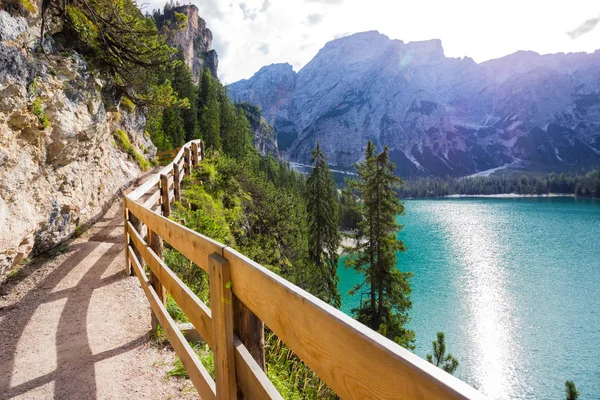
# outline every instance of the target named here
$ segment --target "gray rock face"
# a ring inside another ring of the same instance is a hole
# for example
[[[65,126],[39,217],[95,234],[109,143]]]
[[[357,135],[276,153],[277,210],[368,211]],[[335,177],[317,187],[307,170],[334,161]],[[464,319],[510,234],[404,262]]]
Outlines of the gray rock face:
[[[228,86],[231,95],[234,101],[240,103],[247,102],[261,107],[262,115],[270,125],[274,125],[277,115],[282,104],[286,102],[294,89],[296,84],[296,74],[293,70],[291,64],[273,64],[262,68],[250,79],[240,81]]]
[[[139,175],[140,169],[116,143],[112,133],[118,129],[125,130],[138,153],[149,155],[155,153],[155,148],[144,133],[145,120],[142,114],[105,106],[101,92],[106,84],[91,74],[85,61],[76,53],[43,55],[21,48],[18,43],[30,42],[15,39],[14,43],[0,41],[0,277],[23,259],[54,247],[70,237],[79,229],[97,218],[123,187]],[[39,25],[32,25],[19,35],[39,35]]]
[[[167,10],[163,20],[159,21],[159,25],[167,21],[175,23],[175,12],[186,15],[187,19],[187,25],[182,29],[176,32],[170,40],[170,44],[182,50],[184,55],[185,62],[193,73],[197,83],[205,66],[209,68],[214,77],[217,78],[218,60],[218,56],[215,50],[212,50],[212,44],[213,36],[211,31],[207,28],[206,23],[198,14],[198,8],[193,5],[184,5]]]
[[[283,64],[264,67],[251,78],[228,86],[234,101],[247,101],[261,107],[267,120],[274,124],[280,148],[290,160],[307,163],[310,159],[310,152],[318,140],[332,165],[348,167],[360,159],[367,140],[372,139],[379,149],[388,144],[400,175],[464,175],[516,163],[537,167],[591,166],[600,164],[600,53],[541,55],[531,52],[521,52],[479,64],[468,58],[446,58],[439,40],[405,43],[374,32],[364,32],[330,42],[297,74]]]
[[[0,9],[0,41],[6,41],[13,40],[19,36],[23,32],[27,29],[27,20],[23,17],[14,17],[5,11]]]

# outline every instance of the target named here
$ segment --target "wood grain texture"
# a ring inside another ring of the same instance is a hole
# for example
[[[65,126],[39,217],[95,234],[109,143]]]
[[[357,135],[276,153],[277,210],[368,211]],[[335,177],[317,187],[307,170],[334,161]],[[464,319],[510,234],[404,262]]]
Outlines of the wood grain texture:
[[[162,239],[173,246],[182,254],[204,270],[208,272],[208,256],[213,253],[222,254],[222,250],[225,246],[205,236],[191,230],[165,217],[146,209],[142,206],[131,199],[127,199],[127,206],[129,210],[139,216],[142,220],[152,231],[157,232]]]
[[[239,338],[261,369],[265,369],[266,362],[265,357],[264,323],[247,307],[234,295],[233,303],[234,307],[234,321],[235,325],[234,330],[235,335]]]
[[[479,399],[485,397],[465,383],[429,363],[280,277],[230,248],[224,248],[224,255],[230,263],[234,294],[242,301],[313,370],[343,399]]]
[[[184,163],[185,175],[190,175],[191,167],[191,152],[189,148],[190,147],[185,147],[184,152]]]
[[[161,173],[160,180],[160,190],[161,196],[162,214],[167,217],[171,215],[171,208],[169,192],[168,185],[168,176]]]
[[[124,228],[124,236],[125,268],[125,272],[127,276],[130,276],[132,272],[131,263],[129,257],[129,243],[128,228],[127,223],[129,220],[127,206],[127,202],[125,198],[123,201],[123,206]]]
[[[160,280],[152,270],[150,272],[149,281],[163,304],[166,305],[167,299],[167,294]],[[159,236],[150,230],[148,232],[148,241],[152,250],[157,258],[162,259],[163,243]],[[135,245],[144,250],[141,251],[145,260],[148,260],[148,252],[146,247],[139,242]],[[151,319],[151,323],[153,331],[156,331],[158,324],[158,320],[154,315]],[[137,240],[138,236],[136,232],[134,236]]]
[[[192,166],[195,167],[197,166],[198,162],[198,144],[196,143],[192,143],[191,146],[191,156]]]
[[[160,188],[157,187],[155,192],[147,199],[143,202],[144,207],[149,208],[153,208],[156,204],[160,204],[159,203],[161,196]]]
[[[180,175],[180,168],[178,164],[174,164],[173,166],[174,172],[174,181],[173,185],[174,189],[174,201],[179,201],[181,200],[180,193],[180,184],[181,180]]]
[[[236,400],[237,392],[234,347],[233,301],[229,263],[219,254],[214,253],[209,256],[209,273],[213,343],[214,363],[217,400]]]
[[[236,377],[237,377],[238,391],[241,389],[245,400],[279,399],[283,399],[280,394],[268,378],[264,371],[258,364],[248,350],[243,344],[239,338],[234,337]],[[240,397],[238,392],[238,398]]]
[[[203,400],[207,400],[216,399],[216,390],[215,383],[206,369],[202,364],[185,338],[168,313],[165,306],[161,302],[158,296],[148,281],[140,265],[134,257],[133,268],[148,299],[152,310],[163,328],[170,342],[185,368],[192,382]]]
[[[158,279],[166,290],[188,318],[196,330],[209,346],[212,347],[212,332],[211,311],[177,276],[157,255],[143,240],[137,233],[134,232],[130,235],[133,242],[142,249],[143,257],[153,273]]]

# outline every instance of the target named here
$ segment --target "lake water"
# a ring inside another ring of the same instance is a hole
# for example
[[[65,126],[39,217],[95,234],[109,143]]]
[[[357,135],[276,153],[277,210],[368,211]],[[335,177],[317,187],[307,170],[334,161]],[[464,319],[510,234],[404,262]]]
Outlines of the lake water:
[[[456,375],[494,399],[564,399],[564,383],[566,379],[574,380],[581,394],[580,399],[600,399],[600,201],[567,197],[549,198],[467,198],[428,200],[409,200],[405,201],[406,215],[398,218],[405,226],[400,236],[409,249],[397,257],[398,268],[413,272],[412,293],[411,327],[416,333],[416,354],[423,357],[429,352],[437,331],[446,332],[447,349],[461,362]],[[359,278],[353,271],[340,268],[340,291],[343,295],[343,310],[349,313],[359,299],[347,296],[347,292]]]

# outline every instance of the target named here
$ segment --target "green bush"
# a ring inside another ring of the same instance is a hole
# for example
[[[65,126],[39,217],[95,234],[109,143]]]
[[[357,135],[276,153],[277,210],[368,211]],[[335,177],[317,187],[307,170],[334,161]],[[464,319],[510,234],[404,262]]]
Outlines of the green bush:
[[[120,104],[122,108],[126,111],[130,113],[134,111],[136,106],[130,98],[126,96],[124,96],[121,98],[121,102]]]
[[[46,115],[44,110],[43,103],[40,97],[39,97],[32,103],[31,107],[31,111],[37,116],[38,120],[43,127],[45,129],[49,127],[50,123]]]
[[[148,169],[151,165],[146,159],[137,152],[131,143],[127,134],[125,131],[119,129],[112,133],[116,140],[119,145],[132,159],[136,161],[139,167],[143,170]]]

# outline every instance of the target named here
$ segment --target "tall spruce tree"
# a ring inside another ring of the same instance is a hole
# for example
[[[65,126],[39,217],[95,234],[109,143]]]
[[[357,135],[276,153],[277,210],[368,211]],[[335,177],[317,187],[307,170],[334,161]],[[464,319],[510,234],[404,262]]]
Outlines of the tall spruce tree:
[[[340,245],[341,239],[338,227],[337,204],[335,184],[328,167],[326,158],[322,151],[319,142],[313,151],[311,161],[314,168],[307,182],[308,196],[307,202],[309,239],[309,260],[316,266],[317,272],[312,290],[314,294],[335,307],[341,307],[341,300],[337,285],[339,280],[337,269],[339,257],[337,251]]]
[[[185,142],[199,138],[198,113],[198,90],[193,81],[193,75],[184,61],[181,50],[178,54],[179,64],[178,62],[173,70],[173,78],[172,85],[174,89],[178,94],[179,98],[183,99],[187,98],[189,103],[189,108],[181,109],[181,116],[183,120],[185,135]]]
[[[183,119],[181,115],[181,110],[170,106],[163,111],[162,120],[162,130],[164,134],[171,146],[176,147],[182,146],[185,142],[186,135],[185,134],[185,128]]]
[[[355,240],[355,246],[346,260],[346,265],[363,274],[365,279],[351,290],[351,294],[361,293],[360,305],[352,311],[359,321],[407,348],[414,348],[414,332],[404,327],[409,321],[408,311],[412,305],[410,298],[411,289],[409,279],[413,274],[396,269],[396,254],[406,250],[402,241],[396,237],[402,226],[397,223],[396,216],[404,214],[404,207],[398,198],[396,190],[403,182],[400,178],[394,175],[395,165],[390,162],[387,146],[379,155],[375,155],[375,146],[369,140],[365,153],[365,160],[356,165],[358,181],[349,181],[350,187],[357,191],[362,200],[357,209],[361,216]]]
[[[221,150],[221,131],[220,126],[221,122],[220,113],[221,109],[219,101],[219,84],[215,79],[207,68],[205,68],[201,80],[201,87],[199,99],[199,103],[203,107],[199,111],[200,131],[207,147],[217,150]]]

